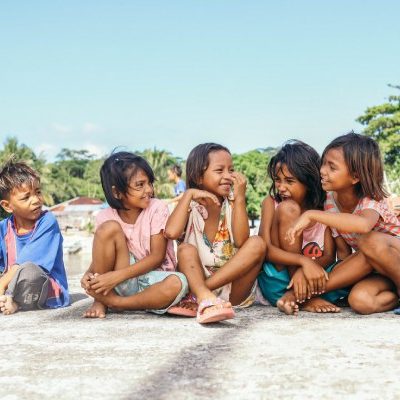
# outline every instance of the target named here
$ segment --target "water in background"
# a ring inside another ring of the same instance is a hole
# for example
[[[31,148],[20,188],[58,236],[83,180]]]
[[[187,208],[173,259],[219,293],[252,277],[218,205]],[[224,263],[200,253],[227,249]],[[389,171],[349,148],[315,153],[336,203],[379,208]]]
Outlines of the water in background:
[[[91,254],[87,252],[82,252],[75,254],[68,254],[64,255],[64,261],[66,269],[67,275],[70,276],[82,275],[88,268],[90,264],[91,260]]]

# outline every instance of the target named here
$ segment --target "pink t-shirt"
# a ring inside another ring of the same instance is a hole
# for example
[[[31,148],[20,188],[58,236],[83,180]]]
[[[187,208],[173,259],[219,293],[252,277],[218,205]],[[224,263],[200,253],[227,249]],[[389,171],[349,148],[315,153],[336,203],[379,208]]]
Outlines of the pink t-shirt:
[[[96,229],[104,222],[112,220],[118,222],[121,226],[126,238],[129,251],[132,253],[137,261],[142,259],[150,254],[150,237],[163,231],[169,216],[169,212],[167,204],[158,199],[153,198],[150,202],[150,205],[140,213],[135,224],[125,223],[120,217],[117,211],[110,207],[100,211],[96,218]],[[176,268],[176,259],[172,241],[168,239],[166,255],[164,262],[157,270],[174,271]]]
[[[374,231],[385,233],[394,236],[400,237],[400,223],[396,216],[389,209],[385,200],[377,201],[367,197],[360,199],[352,214],[359,215],[364,209],[373,209],[379,214],[379,218],[376,224],[373,228]],[[337,229],[332,228],[332,236],[336,237],[340,235],[352,248],[356,250],[358,249],[357,240],[360,235],[361,234],[355,233],[344,232]],[[332,192],[328,192],[324,206],[324,210],[328,212],[335,213],[341,212],[335,200]]]

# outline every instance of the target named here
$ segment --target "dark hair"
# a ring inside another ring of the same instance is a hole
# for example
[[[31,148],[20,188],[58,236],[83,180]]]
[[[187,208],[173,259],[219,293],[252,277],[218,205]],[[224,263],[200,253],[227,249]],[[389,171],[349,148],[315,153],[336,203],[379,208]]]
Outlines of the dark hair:
[[[121,200],[114,197],[112,188],[114,187],[119,193],[124,194],[128,193],[130,179],[141,169],[147,176],[151,184],[153,184],[155,180],[154,172],[146,160],[142,157],[129,152],[120,151],[120,152],[112,153],[104,162],[100,170],[100,175],[102,187],[107,201],[110,206],[115,209],[125,209]]]
[[[303,142],[298,140],[290,140],[281,147],[276,155],[271,158],[268,167],[268,175],[273,181],[271,186],[269,192],[279,203],[282,200],[276,190],[274,182],[279,169],[281,172],[284,164],[292,175],[306,187],[305,206],[308,209],[322,209],[326,195],[321,186],[320,173],[321,159],[315,149]]]
[[[4,199],[8,200],[11,193],[14,188],[19,188],[26,184],[32,186],[36,183],[40,183],[40,178],[37,172],[33,169],[23,162],[16,162],[12,159],[4,164],[0,172],[0,199]]]
[[[172,165],[174,166],[171,166],[170,170],[174,173],[179,177],[183,176],[182,175],[182,169],[180,165],[176,164]]]
[[[389,196],[383,186],[384,172],[380,150],[378,144],[371,138],[367,136],[352,132],[338,137],[331,142],[325,149],[322,155],[322,160],[328,151],[332,149],[341,148],[343,152],[345,162],[351,176],[356,177],[360,180],[355,186],[355,192],[358,198],[369,197],[372,199],[379,201]]]
[[[192,149],[188,157],[186,164],[186,183],[188,188],[199,188],[198,183],[203,175],[209,164],[209,156],[210,152],[225,151],[230,154],[230,151],[224,146],[214,143],[205,143],[198,145]]]

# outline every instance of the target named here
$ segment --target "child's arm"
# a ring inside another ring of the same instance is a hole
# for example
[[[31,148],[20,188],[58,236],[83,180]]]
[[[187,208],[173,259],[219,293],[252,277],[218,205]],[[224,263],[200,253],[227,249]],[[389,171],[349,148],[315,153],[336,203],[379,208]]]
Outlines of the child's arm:
[[[293,226],[288,230],[287,237],[290,243],[294,243],[296,236],[300,235],[305,228],[312,222],[319,222],[330,227],[338,229],[345,232],[348,232],[364,234],[370,232],[376,224],[379,218],[378,212],[372,209],[364,209],[357,216],[349,213],[334,213],[317,210],[309,210],[305,212],[295,221]]]
[[[175,240],[181,237],[184,230],[188,221],[189,213],[189,208],[191,200],[200,200],[211,201],[218,205],[219,205],[218,198],[213,194],[206,191],[195,189],[188,189],[183,195],[183,196],[169,218],[166,225],[164,234],[168,239]]]
[[[283,250],[274,244],[278,240],[271,237],[273,221],[275,212],[275,206],[273,197],[269,196],[263,201],[262,210],[262,215],[259,234],[267,244],[267,254],[266,259],[274,264],[287,266],[289,273],[292,278],[287,289],[293,287],[297,301],[303,301],[308,297],[306,292],[316,292],[324,290],[324,287],[326,274],[315,261],[298,253],[293,253]],[[301,266],[302,272],[295,271]],[[316,282],[308,285],[308,282]]]
[[[7,289],[9,284],[14,276],[18,265],[12,265],[12,266],[8,268],[7,272],[0,277],[0,295],[4,295],[6,290]]]
[[[336,250],[335,241],[332,235],[331,229],[328,226],[325,230],[324,237],[324,246],[323,255],[315,260],[318,264],[324,268],[328,267],[329,266],[335,262],[336,258]]]
[[[234,194],[234,204],[232,214],[232,231],[235,247],[240,248],[249,237],[250,233],[247,210],[246,209],[246,202],[245,198],[246,186],[246,178],[241,174],[235,171],[232,175],[234,182],[233,188]]]
[[[90,281],[90,289],[95,291],[97,293],[102,293],[106,295],[116,286],[123,281],[143,275],[161,266],[166,257],[167,241],[162,231],[158,234],[152,235],[150,238],[150,254],[135,263],[134,266],[130,265],[124,268],[112,271],[102,274],[96,274]]]
[[[266,259],[271,262],[275,264],[281,265],[301,267],[303,259],[307,258],[301,254],[291,253],[284,250],[273,244],[273,241],[271,237],[271,229],[274,216],[275,212],[275,206],[274,201],[271,196],[268,196],[263,202],[262,206],[261,221],[259,230],[259,234],[264,240],[267,246],[266,251],[267,249]]]
[[[343,260],[352,254],[352,250],[351,248],[345,241],[342,236],[338,236],[334,238],[336,247],[337,259],[339,260]]]

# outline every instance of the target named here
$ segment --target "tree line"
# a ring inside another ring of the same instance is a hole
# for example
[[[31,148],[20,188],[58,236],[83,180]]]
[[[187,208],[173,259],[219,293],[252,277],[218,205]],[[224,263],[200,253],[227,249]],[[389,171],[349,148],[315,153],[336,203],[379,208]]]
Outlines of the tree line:
[[[56,157],[55,162],[47,162],[44,153],[37,154],[28,146],[19,142],[16,137],[7,137],[0,152],[0,165],[12,157],[18,160],[23,160],[33,167],[40,173],[45,201],[46,205],[51,206],[78,196],[84,196],[105,199],[100,183],[99,170],[105,158],[97,158],[86,150],[76,150],[63,148]],[[393,192],[400,194],[400,96],[391,95],[384,104],[368,108],[363,115],[357,118],[358,122],[365,126],[364,134],[373,137],[379,144],[382,151],[387,175]],[[267,166],[272,155],[277,151],[273,148],[257,149],[240,154],[233,154],[235,169],[241,172],[246,176],[248,181],[247,196],[247,207],[250,219],[259,219],[261,202],[268,192],[271,182],[266,173]],[[175,164],[181,164],[184,170],[185,161],[167,151],[154,148],[136,153],[144,157],[152,167],[156,176],[155,189],[158,198],[170,198],[174,195],[172,183],[168,181],[168,168]],[[400,86],[388,85],[393,89],[400,90]]]

